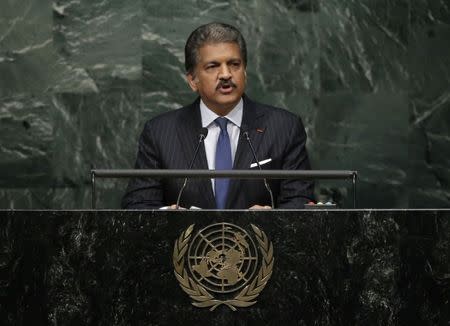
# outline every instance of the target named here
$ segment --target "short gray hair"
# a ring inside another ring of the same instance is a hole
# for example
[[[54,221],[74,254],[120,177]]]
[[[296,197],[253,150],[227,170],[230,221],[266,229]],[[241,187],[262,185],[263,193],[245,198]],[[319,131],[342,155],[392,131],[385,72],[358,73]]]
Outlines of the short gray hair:
[[[199,49],[206,44],[223,43],[234,43],[238,44],[245,68],[247,65],[247,50],[245,41],[239,30],[233,26],[224,23],[214,22],[199,27],[192,32],[188,38],[185,47],[185,69],[188,74],[192,74],[199,60],[198,51]]]

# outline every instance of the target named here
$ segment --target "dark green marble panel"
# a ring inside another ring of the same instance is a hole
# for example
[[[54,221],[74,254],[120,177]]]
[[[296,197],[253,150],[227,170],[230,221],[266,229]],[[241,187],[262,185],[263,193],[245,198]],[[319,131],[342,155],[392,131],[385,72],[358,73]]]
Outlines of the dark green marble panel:
[[[113,89],[120,89],[141,80],[142,76],[141,59],[141,1],[110,1],[94,2],[85,0],[76,2],[70,1],[59,1],[53,5],[53,31],[54,45],[60,55],[58,63],[62,70],[59,76],[58,84],[54,91],[58,93],[76,93],[109,92]]]
[[[57,209],[79,209],[80,207],[84,207],[89,208],[91,200],[91,187],[87,183],[82,185],[75,185],[64,187],[56,187],[52,189],[51,194],[51,201],[50,201],[52,208]]]
[[[90,176],[89,172],[91,168],[117,168],[132,167],[137,149],[136,141],[143,125],[143,118],[141,110],[141,84],[128,82],[130,87],[121,89],[110,86],[109,92],[86,94],[55,94],[53,101],[55,105],[54,157],[52,162],[53,176],[57,185],[64,189],[54,188],[53,207],[65,208],[91,207]],[[116,180],[102,180],[98,190],[105,189],[104,193],[99,191],[99,207],[119,207],[120,198],[125,188],[124,182]]]
[[[375,201],[378,207],[406,207],[408,203],[407,196],[406,181],[408,165],[408,149],[406,145],[408,140],[408,101],[407,94],[401,93],[356,94],[347,92],[323,96],[320,105],[320,109],[316,117],[315,132],[311,147],[314,149],[312,155],[314,167],[320,169],[350,169],[358,171],[358,207],[370,207]],[[322,190],[319,183],[318,192],[334,192]],[[342,193],[341,197],[346,197],[346,193]]]
[[[396,91],[404,91],[408,89],[407,43],[408,39],[409,0],[400,0],[396,1],[386,0],[349,0],[345,1],[337,0],[321,1],[319,16],[319,23],[321,44],[320,63],[322,92],[331,92],[343,90],[373,92],[381,90]]]
[[[410,2],[410,22],[412,27],[419,26],[430,26],[442,23],[446,24],[450,24],[450,4],[445,0],[415,0]]]
[[[195,99],[195,94],[191,92],[185,78],[184,67],[184,44],[188,29],[185,25],[185,21],[172,19],[170,23],[170,28],[164,28],[168,20],[164,18],[152,17],[153,10],[147,6],[154,3],[148,2],[144,7],[145,12],[144,17],[144,22],[142,27],[143,67],[143,107],[148,119],[160,113],[179,108],[184,105],[191,102]]]
[[[450,207],[449,141],[450,133],[449,102],[450,68],[450,6],[447,0],[259,0],[223,2],[219,1],[129,1],[9,0],[0,3],[0,165],[1,207],[89,207],[89,170],[91,166],[127,168],[133,165],[137,138],[145,121],[160,113],[175,109],[192,101],[195,97],[185,82],[183,48],[187,36],[197,26],[212,21],[224,21],[240,28],[247,40],[249,57],[247,94],[255,100],[285,108],[302,116],[309,138],[307,144],[314,168],[352,168],[360,170],[359,201],[361,207]],[[335,198],[346,207],[351,207],[351,192],[347,182],[319,183],[316,192],[323,199]],[[123,183],[103,180],[99,202],[100,207],[117,207]]]
[[[409,207],[445,207],[450,205],[450,85],[450,46],[448,41],[450,37],[450,26],[438,23],[431,25],[417,25],[412,34],[410,49],[412,85],[411,93],[409,153],[411,166],[408,172],[410,199]]]
[[[90,184],[74,185],[67,183],[66,187],[62,186],[58,186],[34,188],[11,188],[13,189],[3,188],[0,191],[0,207],[7,207],[11,209],[20,209],[24,207],[31,209],[79,209],[80,207],[87,208],[91,208],[92,192]],[[114,181],[114,182],[102,179],[97,181],[97,208],[119,209],[120,205],[121,197],[126,188],[127,180]]]
[[[133,165],[136,152],[136,140],[143,124],[140,106],[140,87],[136,86],[135,88],[111,91],[107,93],[93,94],[56,94],[54,100],[57,111],[54,145],[55,149],[54,166],[55,178],[71,184],[82,184],[90,181],[89,171],[93,167],[100,168],[121,168]]]
[[[258,2],[256,9],[247,11],[246,27],[242,30],[247,40],[249,51],[249,92],[262,101],[274,104],[281,102],[286,98],[292,97],[297,98],[303,94],[312,95],[318,95],[319,89],[319,42],[317,33],[316,18],[315,14],[301,12],[297,10],[291,10],[282,2]]]
[[[51,195],[49,202],[51,203],[51,207],[55,209],[79,209],[80,207],[87,208],[91,208],[92,198],[92,186],[86,182],[85,184],[71,187],[61,188],[52,188]],[[126,189],[128,181],[124,179],[115,180],[97,179],[96,184],[96,195],[97,199],[96,203],[96,207],[100,209],[106,208],[107,209],[120,209],[121,198]]]
[[[12,209],[20,209],[26,207],[32,209],[49,209],[53,208],[53,191],[50,187],[30,188],[11,188],[3,187],[0,190],[0,207],[6,207]]]
[[[55,67],[56,55],[52,45],[52,18],[50,1],[23,0],[25,1],[1,1],[0,7],[0,98],[14,96],[23,93],[32,93],[36,95],[49,89],[54,83],[54,76],[57,71]]]
[[[51,168],[53,155],[52,146],[53,138],[54,122],[52,114],[52,106],[50,98],[41,98],[28,94],[17,94],[11,97],[0,98],[0,187],[4,187],[8,188],[19,187],[48,186],[51,182],[51,176],[52,172]]]
[[[140,52],[141,1],[122,1],[118,0],[100,1],[70,1],[60,0],[53,4],[55,46],[63,56],[70,58],[71,63],[86,67],[90,67],[98,65],[105,66],[127,66],[131,69],[127,72],[133,75],[133,68],[140,65]]]

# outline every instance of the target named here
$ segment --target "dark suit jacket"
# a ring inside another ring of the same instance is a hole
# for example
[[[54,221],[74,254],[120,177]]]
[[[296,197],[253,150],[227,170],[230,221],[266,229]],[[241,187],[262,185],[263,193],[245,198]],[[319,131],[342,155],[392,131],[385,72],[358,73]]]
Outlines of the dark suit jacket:
[[[301,120],[295,115],[287,111],[251,101],[248,97],[244,96],[244,102],[242,126],[247,126],[250,138],[254,147],[259,161],[270,158],[271,162],[262,166],[263,169],[301,170],[310,169],[306,148],[306,134]],[[193,103],[183,108],[165,113],[147,122],[140,137],[137,157],[135,169],[187,169],[193,157],[202,126],[199,104],[200,98]],[[177,195],[182,185],[183,179],[164,179],[160,180],[140,178],[131,179],[122,202],[122,208],[132,209],[157,208],[176,203]],[[245,180],[231,179],[226,208],[234,209],[246,209],[256,204],[270,206],[270,197],[261,180]],[[300,208],[313,197],[313,183],[296,180],[271,180],[269,183],[273,191],[276,208]],[[216,207],[210,179],[190,179],[183,194],[180,206],[188,208],[194,206],[206,209],[215,209]],[[254,160],[250,148],[241,131],[234,161],[234,169],[249,169]],[[203,143],[192,169],[208,169],[205,150]]]

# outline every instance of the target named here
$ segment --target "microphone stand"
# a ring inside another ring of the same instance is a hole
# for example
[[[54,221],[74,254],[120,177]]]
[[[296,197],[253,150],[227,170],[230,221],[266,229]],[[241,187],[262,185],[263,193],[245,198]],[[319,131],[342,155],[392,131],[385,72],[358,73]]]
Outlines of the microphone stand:
[[[247,131],[246,131],[242,133],[245,137],[249,145],[254,158],[259,170],[263,170],[262,169],[260,165],[254,149],[250,139]],[[265,187],[269,193],[271,202],[271,208],[274,209],[274,201],[273,194],[269,185],[266,178],[263,178],[263,180]]]
[[[191,170],[195,161],[196,157],[198,154],[200,147],[202,143],[206,137],[208,132],[208,129],[206,128],[202,128],[202,130],[199,136],[199,140],[192,160],[189,166],[189,170]],[[187,184],[188,179],[187,176],[184,180],[184,182],[178,194],[177,200],[176,203],[176,209],[179,209],[179,206],[182,194]]]

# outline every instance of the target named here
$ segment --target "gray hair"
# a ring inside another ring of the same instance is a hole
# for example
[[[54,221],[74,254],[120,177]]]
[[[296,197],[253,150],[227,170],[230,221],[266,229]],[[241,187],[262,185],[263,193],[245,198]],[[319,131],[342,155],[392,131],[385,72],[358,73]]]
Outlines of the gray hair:
[[[188,38],[185,47],[185,69],[188,74],[192,74],[199,60],[198,50],[206,44],[223,43],[234,43],[238,44],[242,58],[243,58],[244,68],[247,64],[247,50],[245,41],[239,30],[233,26],[223,23],[213,22],[199,27],[192,32]]]

